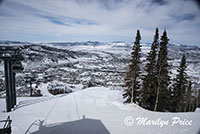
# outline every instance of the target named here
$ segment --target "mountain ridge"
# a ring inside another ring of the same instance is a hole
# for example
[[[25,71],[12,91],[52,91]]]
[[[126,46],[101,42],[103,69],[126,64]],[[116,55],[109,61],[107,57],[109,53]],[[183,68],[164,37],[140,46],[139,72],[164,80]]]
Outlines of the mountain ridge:
[[[24,81],[25,76],[31,73],[31,75],[36,75],[37,79],[39,85],[56,80],[58,83],[60,82],[69,84],[72,87],[76,87],[76,85],[81,84],[82,88],[86,88],[90,84],[92,83],[92,86],[100,86],[111,87],[117,89],[122,89],[123,84],[123,80],[127,67],[128,62],[131,55],[132,48],[131,44],[124,45],[120,42],[112,44],[103,44],[96,42],[92,46],[93,42],[77,43],[72,43],[72,45],[68,44],[65,48],[62,44],[53,44],[49,43],[39,44],[31,44],[27,42],[20,44],[20,42],[16,42],[17,45],[13,45],[21,48],[21,52],[25,59],[22,63],[24,67],[23,73],[18,73],[16,79],[17,81],[16,86],[18,89],[17,91],[19,96],[27,96],[29,92]],[[200,89],[200,65],[199,61],[200,53],[200,48],[188,46],[188,47],[185,46],[169,45],[169,64],[171,65],[172,79],[175,77],[176,71],[183,53],[186,55],[188,65],[187,72],[193,82],[195,89]],[[142,44],[142,69],[146,63],[146,58],[147,54],[150,50],[150,44]],[[0,85],[3,85],[4,81],[3,65],[1,61],[0,68]],[[6,46],[5,45],[0,45],[1,46]]]

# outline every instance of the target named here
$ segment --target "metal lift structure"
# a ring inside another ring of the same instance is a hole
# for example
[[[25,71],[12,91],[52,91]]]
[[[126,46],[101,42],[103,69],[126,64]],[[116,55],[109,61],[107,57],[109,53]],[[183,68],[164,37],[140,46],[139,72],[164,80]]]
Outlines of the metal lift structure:
[[[4,124],[3,128],[0,128],[0,134],[11,134],[12,130],[11,129],[11,124],[12,120],[10,120],[10,116],[8,116],[7,120],[4,120],[0,121],[0,123],[4,123]]]
[[[15,81],[15,77],[16,73],[23,71],[23,67],[21,63],[22,59],[23,61],[24,59],[21,53],[20,52],[20,48],[16,46],[0,46],[0,60],[1,58],[4,62],[4,68],[5,80],[6,98],[6,108],[7,112],[10,112],[12,108],[16,105],[16,96]]]

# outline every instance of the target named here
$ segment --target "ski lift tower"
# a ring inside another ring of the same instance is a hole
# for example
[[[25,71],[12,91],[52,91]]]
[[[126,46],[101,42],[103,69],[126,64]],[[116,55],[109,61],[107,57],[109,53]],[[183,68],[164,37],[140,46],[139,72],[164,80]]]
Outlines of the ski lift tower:
[[[7,112],[10,112],[12,108],[16,105],[16,97],[15,80],[15,74],[22,71],[23,69],[23,65],[22,67],[21,61],[25,59],[23,57],[20,53],[20,49],[18,47],[10,46],[0,46],[0,60],[1,58],[4,62],[4,69],[5,79],[6,97],[6,108]]]

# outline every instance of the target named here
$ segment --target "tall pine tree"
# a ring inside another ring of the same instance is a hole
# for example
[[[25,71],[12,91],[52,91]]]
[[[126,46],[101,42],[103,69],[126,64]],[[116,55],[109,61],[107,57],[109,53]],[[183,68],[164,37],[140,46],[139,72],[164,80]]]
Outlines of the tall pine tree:
[[[198,92],[197,101],[198,103],[197,102],[197,107],[199,107],[200,109],[200,90]]]
[[[140,32],[138,29],[137,32],[135,40],[132,51],[131,56],[130,64],[129,65],[128,70],[125,77],[125,85],[126,89],[124,95],[123,93],[123,98],[127,98],[126,99],[125,103],[132,103],[137,101],[137,96],[139,95],[139,91],[138,91],[140,86],[139,77],[141,72],[140,71],[140,66],[141,60],[140,62],[141,52],[141,47],[140,43],[141,37]]]
[[[170,96],[169,86],[170,82],[169,70],[168,59],[168,53],[167,46],[169,39],[168,39],[166,30],[164,30],[163,35],[161,37],[160,48],[158,56],[157,67],[157,83],[156,94],[156,98],[155,102],[154,111],[164,111],[168,109],[168,103]]]
[[[185,55],[183,55],[181,61],[180,65],[177,70],[178,74],[176,76],[175,82],[173,86],[174,96],[174,100],[173,98],[174,102],[173,103],[175,107],[174,110],[176,112],[184,111],[184,104],[183,104],[185,100],[185,96],[187,88],[187,83],[188,85],[187,79],[187,75],[185,71],[186,71],[186,60]]]
[[[190,81],[188,86],[187,89],[185,97],[185,101],[184,112],[188,112],[189,110],[189,108],[191,104],[192,90],[192,82]]]
[[[159,43],[159,32],[157,27],[156,29],[154,39],[154,40],[152,44],[150,52],[148,54],[147,59],[147,63],[145,67],[146,74],[143,79],[142,96],[142,101],[141,99],[142,107],[143,107],[150,110],[154,110],[154,108],[156,97],[157,79],[156,70],[157,54],[157,50]]]

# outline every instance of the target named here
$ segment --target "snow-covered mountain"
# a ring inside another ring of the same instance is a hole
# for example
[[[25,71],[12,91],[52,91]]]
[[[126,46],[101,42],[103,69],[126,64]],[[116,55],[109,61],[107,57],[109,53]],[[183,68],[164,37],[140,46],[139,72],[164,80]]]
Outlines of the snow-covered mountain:
[[[5,112],[6,107],[5,98],[0,98],[0,120],[5,120],[9,114],[12,120],[12,133],[15,134],[48,134],[52,133],[57,134],[63,134],[67,133],[74,134],[120,134],[124,133],[129,134],[169,134],[173,133],[182,134],[200,134],[200,128],[199,124],[200,116],[199,108],[196,112],[178,113],[168,113],[152,112],[144,109],[134,104],[123,104],[122,91],[123,80],[132,48],[132,43],[124,42],[120,42],[104,43],[96,42],[52,43],[41,43],[15,42],[8,41],[1,42],[1,46],[20,46],[21,52],[25,59],[23,62],[24,70],[22,73],[18,73],[16,77],[17,99],[17,104],[13,110],[9,113]],[[172,74],[172,78],[175,76],[177,67],[183,54],[187,56],[187,72],[193,82],[194,89],[200,89],[200,64],[199,60],[200,54],[200,48],[193,46],[186,46],[174,44],[169,44],[169,54]],[[43,96],[41,97],[27,97],[30,93],[29,85],[27,83],[26,76],[30,76],[36,79],[33,83],[33,87],[38,86]],[[150,49],[150,44],[142,44],[142,66],[144,66],[146,61],[146,56]],[[3,62],[1,60],[0,65],[0,80],[1,96],[5,96],[5,91],[2,91],[4,84]],[[75,91],[69,94],[52,95],[49,91],[54,89],[64,90],[68,92]]]
[[[120,89],[123,84],[123,79],[132,48],[132,43],[126,42],[118,42],[106,43],[87,41],[89,42],[77,42],[55,43],[40,43],[18,42],[4,41],[6,42],[0,42],[2,47],[4,45],[16,46],[20,47],[22,53],[25,58],[23,62],[24,69],[23,73],[17,74],[17,92],[19,96],[25,96],[29,94],[29,89],[26,87],[28,83],[25,83],[25,76],[30,74],[37,78],[35,84],[40,85],[44,84],[49,82],[56,81],[61,84],[70,86],[72,89],[78,86],[81,88],[86,88],[90,84],[90,86],[102,86]],[[169,53],[171,68],[172,76],[172,80],[174,77],[182,55],[185,54],[187,59],[187,72],[193,83],[194,89],[200,89],[200,64],[199,60],[200,54],[200,48],[195,46],[190,46],[173,44],[169,44]],[[145,64],[146,56],[150,49],[150,44],[142,44],[142,59],[143,67]],[[3,64],[1,61],[0,72],[0,76],[1,82],[3,85]]]

